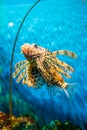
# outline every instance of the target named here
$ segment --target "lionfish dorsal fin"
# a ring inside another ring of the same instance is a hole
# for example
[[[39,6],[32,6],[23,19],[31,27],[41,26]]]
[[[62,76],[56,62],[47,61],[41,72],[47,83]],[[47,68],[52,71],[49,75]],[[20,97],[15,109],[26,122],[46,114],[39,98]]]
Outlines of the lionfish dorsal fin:
[[[74,53],[70,51],[66,50],[57,50],[59,51],[55,51],[52,53],[54,56],[59,55],[65,55],[73,58],[77,58],[77,55]]]

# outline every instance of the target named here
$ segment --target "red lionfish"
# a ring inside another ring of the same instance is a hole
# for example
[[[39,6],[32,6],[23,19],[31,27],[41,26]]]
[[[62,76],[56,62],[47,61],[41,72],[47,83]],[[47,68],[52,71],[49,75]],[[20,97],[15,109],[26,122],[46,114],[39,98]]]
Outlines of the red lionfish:
[[[30,87],[31,86],[35,88],[38,88],[42,86],[43,86],[46,82],[49,89],[51,89],[55,87],[52,86],[56,86],[55,88],[60,88],[58,87],[65,89],[69,84],[66,82],[64,80],[62,76],[63,75],[64,75],[68,78],[72,77],[66,72],[68,71],[73,72],[74,70],[71,66],[64,62],[60,60],[55,56],[60,55],[65,55],[74,58],[78,57],[76,55],[76,54],[70,51],[66,50],[60,50],[52,52],[42,47],[38,46],[35,44],[31,44],[31,45],[27,43],[21,46],[22,53],[25,55],[26,60],[21,61],[16,64],[15,67],[15,71],[13,75],[14,78],[18,77],[16,81],[18,82],[22,81],[22,84],[25,84]]]

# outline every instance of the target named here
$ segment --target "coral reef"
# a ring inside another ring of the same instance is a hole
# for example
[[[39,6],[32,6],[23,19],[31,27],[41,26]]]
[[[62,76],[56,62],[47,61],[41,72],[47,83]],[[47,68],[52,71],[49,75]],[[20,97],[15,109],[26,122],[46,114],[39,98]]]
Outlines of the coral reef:
[[[73,124],[67,121],[68,122],[62,123],[60,121],[56,120],[51,122],[49,125],[43,126],[43,128],[41,128],[39,127],[40,123],[38,126],[39,121],[37,124],[37,121],[32,118],[31,116],[27,115],[28,116],[23,116],[19,117],[11,116],[8,114],[6,115],[5,113],[1,112],[0,113],[0,129],[3,130],[81,130],[81,128],[76,125]]]
[[[12,116],[8,115],[4,114],[6,113],[0,112],[0,129],[3,130],[21,130],[19,129],[24,130],[39,130],[39,129],[35,121],[36,120],[33,120],[30,116],[26,117],[20,117],[16,118],[15,116],[10,117]]]

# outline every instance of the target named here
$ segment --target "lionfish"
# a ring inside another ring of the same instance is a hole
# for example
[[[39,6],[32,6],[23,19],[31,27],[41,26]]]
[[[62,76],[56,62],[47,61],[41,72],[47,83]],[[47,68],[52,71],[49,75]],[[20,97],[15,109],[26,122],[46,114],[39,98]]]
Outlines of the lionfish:
[[[64,81],[63,75],[69,78],[71,77],[68,72],[68,71],[73,72],[74,70],[71,66],[66,63],[62,61],[57,58],[57,55],[65,55],[74,58],[78,57],[76,55],[76,54],[70,51],[66,50],[60,50],[52,52],[40,46],[38,46],[35,44],[30,44],[26,43],[21,46],[22,53],[23,53],[26,59],[26,60],[21,61],[16,64],[15,67],[15,71],[13,75],[14,78],[18,77],[16,81],[18,82],[22,81],[22,84],[25,84],[30,87],[30,86],[35,88],[39,88],[45,84],[46,83],[48,87],[46,88],[50,89],[55,88],[60,88],[58,87],[65,89],[69,85],[68,83]]]

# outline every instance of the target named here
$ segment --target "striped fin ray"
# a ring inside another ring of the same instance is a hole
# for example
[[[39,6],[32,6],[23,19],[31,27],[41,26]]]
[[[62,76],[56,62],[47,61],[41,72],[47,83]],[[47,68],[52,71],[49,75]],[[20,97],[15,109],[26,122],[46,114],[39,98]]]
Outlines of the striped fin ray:
[[[42,64],[38,58],[38,62],[37,60],[38,63],[37,66],[40,73],[43,77],[45,80],[45,81],[49,82],[47,81],[49,80],[51,76],[47,69],[48,69],[46,65],[46,68],[43,63]]]
[[[26,68],[18,77],[16,81],[19,82],[20,82],[22,78],[23,78],[26,73]]]
[[[50,80],[51,76],[47,69],[43,64],[41,67],[40,65],[40,71],[46,82],[47,81],[48,82]]]
[[[74,72],[74,68],[72,67],[68,64],[56,58],[52,58],[51,61],[57,65],[64,68],[65,70],[69,71]]]
[[[34,87],[35,82],[34,81],[34,76],[32,74],[32,68],[33,66],[32,65],[34,65],[32,61],[32,63],[33,64],[28,66],[27,65],[26,72],[27,76],[25,77],[24,78],[22,83],[25,84],[27,84],[30,88],[30,86]]]
[[[15,69],[16,69],[22,65],[23,64],[27,63],[29,61],[25,60],[22,60],[24,61],[17,62],[16,66],[15,64]]]
[[[26,63],[17,68],[15,72],[13,74],[13,78],[14,78],[19,74],[21,70],[25,68],[28,63]]]
[[[26,75],[23,77],[22,84],[26,84],[27,82],[27,75]]]
[[[58,73],[56,73],[55,69],[54,72],[52,76],[53,76],[52,79],[53,79],[52,84],[57,84],[58,86],[62,86],[62,85],[64,82],[64,80],[62,76]]]
[[[64,55],[74,58],[78,57],[77,56],[76,54],[70,51],[66,50],[58,50],[60,51],[55,51],[52,53],[54,57],[55,56],[59,54],[60,55]]]
[[[50,66],[51,67],[53,68],[58,72],[63,74],[68,78],[72,77],[65,72],[59,67],[52,62],[48,59],[47,62]]]
[[[45,62],[44,63],[44,67],[47,69],[46,74],[48,72],[50,76],[48,77],[50,77],[48,81],[49,84],[58,84],[60,87],[61,85],[64,81],[62,77],[59,73],[56,72],[56,68],[55,70],[52,66],[49,65]],[[49,67],[46,66],[48,65]]]

